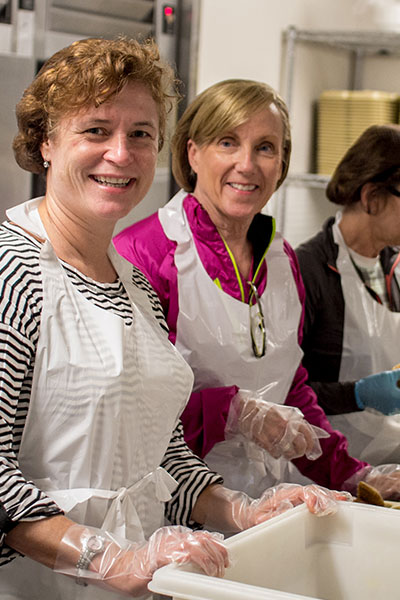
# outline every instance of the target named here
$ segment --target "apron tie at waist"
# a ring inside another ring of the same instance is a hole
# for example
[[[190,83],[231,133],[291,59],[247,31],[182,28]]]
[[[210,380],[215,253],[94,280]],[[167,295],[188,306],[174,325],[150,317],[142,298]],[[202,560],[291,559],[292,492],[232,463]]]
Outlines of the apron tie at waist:
[[[133,528],[142,531],[141,523],[132,499],[135,494],[143,490],[149,483],[153,482],[155,486],[155,491],[157,499],[161,502],[166,502],[172,498],[171,494],[177,486],[176,480],[170,475],[162,467],[158,467],[155,471],[149,473],[143,478],[128,488],[123,487],[114,492],[111,492],[109,497],[113,500],[102,525],[102,529],[114,532],[118,536],[126,537],[126,523],[129,523],[129,531]]]
[[[111,532],[123,538],[127,538],[127,523],[130,533],[129,537],[132,537],[132,530],[136,531],[139,537],[143,537],[141,522],[134,503],[133,498],[151,482],[155,484],[155,495],[160,502],[167,502],[172,498],[171,494],[177,486],[176,480],[162,467],[158,467],[140,480],[127,488],[123,487],[117,490],[110,490],[90,488],[78,488],[59,490],[51,489],[51,483],[49,479],[37,480],[36,485],[45,492],[67,513],[71,511],[79,504],[88,501],[93,498],[113,500],[102,524],[101,529]]]

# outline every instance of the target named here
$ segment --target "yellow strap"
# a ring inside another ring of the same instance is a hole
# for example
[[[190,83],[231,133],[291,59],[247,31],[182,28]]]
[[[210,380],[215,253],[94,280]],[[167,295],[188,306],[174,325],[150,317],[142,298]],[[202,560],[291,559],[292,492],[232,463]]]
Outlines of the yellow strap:
[[[234,257],[233,254],[227,244],[223,237],[221,236],[228,254],[231,259],[236,275],[239,286],[241,293],[241,301],[245,303],[245,298],[243,286],[240,274]]]
[[[241,301],[245,303],[245,296],[241,277],[234,256],[226,242],[222,236],[221,237],[233,265],[239,286],[241,293]],[[275,236],[276,230],[276,223],[274,218],[272,218],[272,231],[269,243],[258,265],[253,277],[252,282],[254,283],[263,262],[273,240]],[[221,285],[218,278],[213,281],[222,289]]]

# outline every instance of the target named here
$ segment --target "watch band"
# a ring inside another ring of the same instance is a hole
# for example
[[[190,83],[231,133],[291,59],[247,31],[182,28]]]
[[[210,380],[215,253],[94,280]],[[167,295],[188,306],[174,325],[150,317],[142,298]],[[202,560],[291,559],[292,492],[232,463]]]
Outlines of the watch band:
[[[79,585],[87,586],[87,584],[84,580],[83,577],[87,576],[88,569],[94,557],[98,554],[104,551],[106,539],[100,535],[91,535],[83,540],[82,549],[76,565],[77,572],[76,581]]]

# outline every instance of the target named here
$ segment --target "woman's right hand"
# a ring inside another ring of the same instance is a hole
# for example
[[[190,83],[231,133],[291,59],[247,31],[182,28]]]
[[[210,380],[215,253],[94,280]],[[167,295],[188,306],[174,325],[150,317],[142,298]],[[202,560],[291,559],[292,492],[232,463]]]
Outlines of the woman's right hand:
[[[155,570],[171,562],[182,564],[190,562],[195,564],[208,575],[216,577],[222,577],[229,563],[228,552],[223,543],[223,538],[222,534],[199,530],[194,532],[188,528],[180,526],[168,526],[159,529],[153,533],[143,548],[141,553],[139,569],[142,573],[144,578],[150,579]]]
[[[104,550],[94,557],[87,570],[79,572],[79,578],[86,583],[92,583],[131,597],[136,597],[146,594],[148,584],[157,569],[172,562],[180,564],[193,563],[208,575],[221,577],[229,563],[228,552],[223,543],[223,538],[221,534],[204,531],[193,531],[189,528],[178,526],[169,526],[160,528],[151,535],[148,541],[140,543],[131,543],[124,540],[120,541],[113,535],[101,530],[74,525],[65,534],[61,542],[59,554],[54,571],[77,577],[76,565],[67,564],[62,557],[71,556],[71,547],[75,547],[79,555],[85,539],[94,535],[100,537],[104,543]]]
[[[282,457],[288,460],[292,460],[305,455],[309,460],[315,460],[322,454],[319,439],[329,437],[329,433],[322,429],[312,425],[306,421],[300,410],[295,407],[268,402],[254,392],[240,390],[232,400],[225,433],[227,437],[239,433],[265,450],[274,458]]]

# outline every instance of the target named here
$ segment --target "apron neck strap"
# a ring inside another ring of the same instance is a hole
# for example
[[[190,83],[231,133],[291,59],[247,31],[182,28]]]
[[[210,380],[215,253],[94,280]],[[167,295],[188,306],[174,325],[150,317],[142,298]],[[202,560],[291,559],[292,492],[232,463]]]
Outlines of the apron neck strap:
[[[30,236],[34,238],[37,241],[42,244],[45,243],[46,240],[18,224],[12,221],[9,223],[17,227],[18,227]]]

